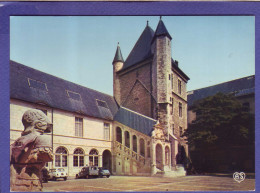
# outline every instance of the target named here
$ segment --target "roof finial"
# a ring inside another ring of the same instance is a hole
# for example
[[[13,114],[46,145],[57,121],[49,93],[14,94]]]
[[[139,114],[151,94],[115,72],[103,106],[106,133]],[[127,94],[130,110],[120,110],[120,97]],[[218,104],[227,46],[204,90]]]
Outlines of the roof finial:
[[[147,26],[149,26],[149,20],[147,20]]]
[[[117,46],[119,46],[119,41],[118,44]]]
[[[160,20],[162,20],[162,16],[160,16]]]

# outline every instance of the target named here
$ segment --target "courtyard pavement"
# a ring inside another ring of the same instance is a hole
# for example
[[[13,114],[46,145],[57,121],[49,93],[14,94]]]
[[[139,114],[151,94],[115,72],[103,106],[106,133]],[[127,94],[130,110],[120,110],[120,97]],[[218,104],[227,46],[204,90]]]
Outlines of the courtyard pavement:
[[[188,176],[172,178],[160,177],[148,177],[126,176],[112,176],[109,178],[78,179],[68,179],[67,181],[63,181],[63,179],[55,181],[50,181],[47,183],[43,183],[43,192],[88,192],[95,191],[99,192],[108,191],[116,192],[118,191],[122,192],[127,191],[136,191],[140,192],[149,191],[211,191],[244,191],[255,190],[255,179],[248,177],[243,181],[239,183],[234,180],[232,176],[224,175],[207,176]]]

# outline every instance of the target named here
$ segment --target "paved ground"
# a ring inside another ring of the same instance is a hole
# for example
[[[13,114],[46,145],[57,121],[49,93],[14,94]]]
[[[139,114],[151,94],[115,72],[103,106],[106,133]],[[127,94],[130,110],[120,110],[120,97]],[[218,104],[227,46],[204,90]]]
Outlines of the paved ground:
[[[55,181],[50,181],[47,183],[43,183],[43,192],[57,192],[61,191],[63,192],[70,191],[74,192],[95,191],[101,192],[106,191],[167,191],[235,191],[233,190],[240,191],[255,190],[255,179],[249,179],[247,178],[243,181],[239,183],[235,181],[231,176],[217,176],[188,176],[175,178],[157,177],[145,177],[111,176],[110,178],[82,179],[73,179],[65,181],[61,180]]]

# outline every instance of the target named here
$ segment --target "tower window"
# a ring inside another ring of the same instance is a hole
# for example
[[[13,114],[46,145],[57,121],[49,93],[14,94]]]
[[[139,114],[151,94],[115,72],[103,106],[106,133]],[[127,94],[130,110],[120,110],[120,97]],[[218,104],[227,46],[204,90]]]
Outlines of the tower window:
[[[173,89],[173,74],[171,74],[171,89]]]
[[[183,134],[183,128],[181,127],[179,127],[179,132],[180,138]]]
[[[179,103],[179,117],[182,117],[182,103]]]
[[[181,80],[178,80],[178,93],[181,94],[182,87]]]

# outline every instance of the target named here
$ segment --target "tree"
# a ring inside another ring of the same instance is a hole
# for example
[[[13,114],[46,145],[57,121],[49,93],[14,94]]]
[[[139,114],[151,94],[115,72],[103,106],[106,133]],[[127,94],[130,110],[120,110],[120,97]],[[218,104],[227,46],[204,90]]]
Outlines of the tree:
[[[254,116],[246,109],[242,105],[234,96],[230,95],[226,95],[222,93],[217,93],[217,94],[200,100],[194,103],[194,105],[189,109],[196,113],[196,118],[193,122],[189,124],[187,129],[184,134],[186,137],[189,147],[190,151],[196,152],[197,156],[197,159],[211,159],[213,152],[209,151],[214,151],[223,153],[225,150],[225,155],[230,154],[230,151],[235,147],[247,146],[254,147]],[[211,153],[211,157],[209,158],[209,153]],[[217,160],[221,159],[219,155]]]
[[[188,128],[184,134],[187,138],[189,146],[190,145],[199,147],[215,145],[232,145],[249,143],[254,142],[254,135],[252,135],[252,131],[254,131],[254,116],[248,112],[234,96],[230,95],[226,95],[221,93],[217,93],[216,95],[210,96],[198,101],[189,109],[196,113],[196,119],[190,124],[189,124]]]

